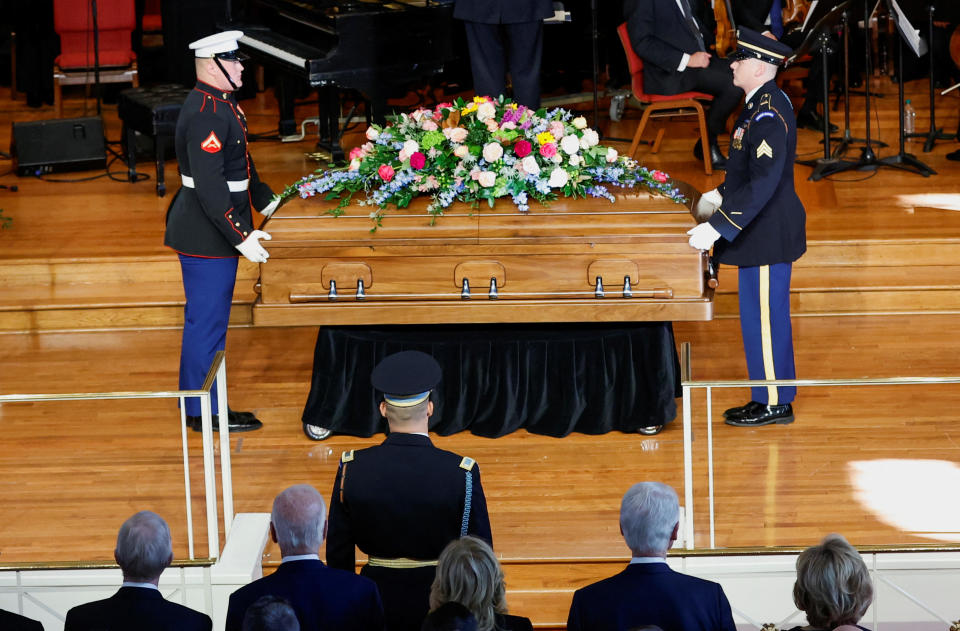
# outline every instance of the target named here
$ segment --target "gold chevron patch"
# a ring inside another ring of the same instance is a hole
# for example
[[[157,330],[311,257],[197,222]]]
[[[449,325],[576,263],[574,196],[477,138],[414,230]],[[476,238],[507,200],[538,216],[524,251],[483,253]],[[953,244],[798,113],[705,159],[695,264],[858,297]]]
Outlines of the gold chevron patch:
[[[765,155],[771,159],[773,159],[773,151],[771,146],[764,139],[761,143],[757,148],[756,153],[757,159]]]

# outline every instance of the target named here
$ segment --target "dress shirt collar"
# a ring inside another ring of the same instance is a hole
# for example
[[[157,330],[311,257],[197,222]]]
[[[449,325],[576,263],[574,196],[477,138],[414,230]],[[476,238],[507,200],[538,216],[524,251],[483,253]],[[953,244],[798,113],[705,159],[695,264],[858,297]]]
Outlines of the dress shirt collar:
[[[281,564],[295,561],[308,560],[319,560],[319,555],[315,553],[311,554],[293,555],[281,557]]]
[[[159,591],[158,586],[152,583],[139,582],[127,581],[123,581],[121,587],[133,587],[138,588],[151,589]]]
[[[661,557],[632,557],[630,564],[646,564],[661,563],[665,564],[666,562],[665,558]]]

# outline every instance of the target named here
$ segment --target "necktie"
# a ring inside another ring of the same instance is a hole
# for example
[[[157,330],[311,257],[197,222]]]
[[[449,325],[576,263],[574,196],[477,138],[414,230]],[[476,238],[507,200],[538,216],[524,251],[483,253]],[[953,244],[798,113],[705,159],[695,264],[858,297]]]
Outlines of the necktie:
[[[782,0],[773,0],[770,12],[770,30],[779,40],[782,36],[784,31],[782,13]]]
[[[704,41],[698,25],[693,17],[691,7],[689,0],[679,0],[681,4],[685,19],[689,27],[697,40],[700,52],[706,50]]]

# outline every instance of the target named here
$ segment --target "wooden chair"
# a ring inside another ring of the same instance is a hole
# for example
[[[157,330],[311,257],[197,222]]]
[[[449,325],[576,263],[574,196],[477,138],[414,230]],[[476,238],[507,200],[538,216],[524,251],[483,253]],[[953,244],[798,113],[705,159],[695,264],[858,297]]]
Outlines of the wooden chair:
[[[87,0],[54,0],[54,27],[61,40],[61,54],[56,58],[54,66],[54,103],[57,118],[62,116],[62,85],[86,85],[95,83],[92,3]],[[131,35],[136,26],[134,0],[98,0],[99,79],[101,83],[130,83],[135,87],[139,86],[135,52],[131,48]]]
[[[705,174],[711,175],[712,171],[707,130],[703,106],[700,101],[712,101],[713,97],[708,94],[693,91],[670,95],[658,95],[645,93],[643,83],[643,61],[634,51],[630,42],[626,23],[621,23],[617,30],[626,55],[632,81],[632,91],[635,98],[646,106],[629,149],[629,154],[632,158],[635,154],[648,121],[656,112],[658,117],[665,116],[696,115],[698,119]],[[652,153],[658,153],[665,130],[660,127],[650,149]]]

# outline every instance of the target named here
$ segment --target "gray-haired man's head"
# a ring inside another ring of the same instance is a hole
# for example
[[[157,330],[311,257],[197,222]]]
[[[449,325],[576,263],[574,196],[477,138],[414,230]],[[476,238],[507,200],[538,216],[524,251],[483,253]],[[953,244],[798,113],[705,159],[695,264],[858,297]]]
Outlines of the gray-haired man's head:
[[[140,511],[125,521],[118,534],[114,556],[122,570],[125,582],[157,582],[164,569],[169,566],[173,558],[170,530],[164,519],[152,511]]]
[[[648,557],[665,556],[676,536],[679,522],[679,506],[677,494],[670,486],[657,482],[642,482],[634,485],[627,491],[622,500],[620,514],[620,528],[627,544],[635,557]]]
[[[324,539],[326,516],[326,507],[322,495],[312,486],[305,484],[290,486],[280,493],[274,500],[271,518],[271,524],[273,535],[281,550],[282,556],[287,556],[317,553]]]

